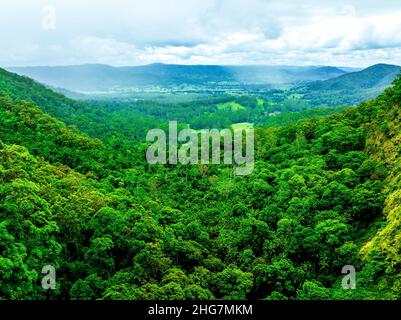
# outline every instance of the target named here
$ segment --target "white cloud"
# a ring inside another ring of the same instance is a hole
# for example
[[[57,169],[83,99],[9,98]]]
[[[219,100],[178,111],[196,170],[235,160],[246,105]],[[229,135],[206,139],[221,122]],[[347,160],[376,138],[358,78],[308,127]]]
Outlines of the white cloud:
[[[401,6],[398,0],[381,2],[371,0],[339,1],[295,0],[284,3],[277,0],[195,0],[151,0],[147,1],[111,0],[62,1],[58,0],[3,0],[0,16],[0,28],[7,31],[0,45],[0,65],[10,65],[103,63],[117,65],[132,65],[156,62],[194,64],[320,64],[361,66],[381,62],[401,64]],[[57,29],[46,33],[41,27],[43,8],[50,5],[56,9]]]

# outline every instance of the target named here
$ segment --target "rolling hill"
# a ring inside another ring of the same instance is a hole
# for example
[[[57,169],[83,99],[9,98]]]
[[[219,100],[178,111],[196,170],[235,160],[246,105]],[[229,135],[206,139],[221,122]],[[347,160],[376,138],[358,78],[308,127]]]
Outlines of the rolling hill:
[[[368,89],[383,90],[390,85],[397,75],[401,70],[401,66],[382,64],[376,64],[361,71],[345,74],[338,77],[314,83],[307,86],[312,90],[329,90],[338,91],[342,90],[346,91],[353,90],[363,90]]]
[[[73,91],[106,91],[116,88],[126,88],[150,86],[156,86],[165,87],[184,84],[202,86],[236,84],[281,84],[296,83],[308,81],[324,80],[347,73],[343,70],[333,67],[303,67],[281,66],[238,66],[174,65],[161,64],[157,63],[143,66],[129,67],[115,67],[97,64],[89,65],[44,67],[27,67],[7,68],[12,72],[30,77],[44,84]]]
[[[330,106],[347,105],[355,105],[365,100],[373,98],[390,86],[401,70],[401,66],[382,64],[377,64],[360,71],[348,73],[328,80],[312,82],[294,89],[295,93],[303,94],[303,99],[311,102],[312,105],[326,105]]]

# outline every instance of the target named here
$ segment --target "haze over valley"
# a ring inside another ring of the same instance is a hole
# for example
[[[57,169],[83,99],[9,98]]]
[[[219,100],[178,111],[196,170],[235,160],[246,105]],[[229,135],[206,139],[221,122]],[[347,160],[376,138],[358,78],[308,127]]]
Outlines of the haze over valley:
[[[112,1],[2,0],[0,15],[0,214],[0,301],[18,300],[10,312],[25,309],[21,301],[45,300],[38,309],[42,314],[50,301],[92,300],[96,310],[103,300],[140,300],[127,303],[133,316],[164,317],[190,317],[181,301],[190,300],[189,305],[208,305],[211,317],[224,316],[213,312],[219,305],[232,319],[237,306],[253,306],[265,316],[277,305],[280,315],[307,300],[401,300],[401,8],[399,0],[280,1],[276,0],[186,0]],[[340,304],[327,303],[321,317],[332,314],[329,305],[346,315]],[[77,306],[66,301],[55,314]],[[287,304],[271,304],[279,299]]]

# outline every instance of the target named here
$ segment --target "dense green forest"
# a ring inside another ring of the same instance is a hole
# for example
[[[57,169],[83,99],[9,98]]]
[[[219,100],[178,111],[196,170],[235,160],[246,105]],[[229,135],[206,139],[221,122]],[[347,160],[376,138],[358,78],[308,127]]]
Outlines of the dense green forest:
[[[29,79],[0,70],[0,299],[275,299],[401,299],[401,205],[399,200],[401,195],[401,77],[377,98],[352,108],[320,109],[270,116],[269,101],[252,97],[226,97],[172,105],[147,101],[77,101],[69,99]],[[166,126],[169,119],[175,119],[196,129],[214,124],[219,128],[242,122],[255,122],[255,171],[249,176],[233,176],[233,167],[224,165],[148,165],[144,156],[147,145],[143,139],[148,129]],[[41,268],[50,264],[57,269],[57,290],[44,291],[41,285]],[[352,264],[357,269],[357,286],[355,290],[343,290],[341,268]]]

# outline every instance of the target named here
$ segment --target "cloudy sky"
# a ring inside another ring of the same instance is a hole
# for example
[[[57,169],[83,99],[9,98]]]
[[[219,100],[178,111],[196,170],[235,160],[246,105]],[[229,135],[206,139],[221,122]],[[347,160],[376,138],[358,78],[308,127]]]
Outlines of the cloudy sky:
[[[140,65],[156,62],[186,64],[208,64],[323,65],[364,67],[379,62],[401,64],[401,0],[357,0],[353,1],[331,0],[177,0],[1,0],[0,11],[0,66],[49,65],[61,65],[91,63],[99,63],[115,65]]]

